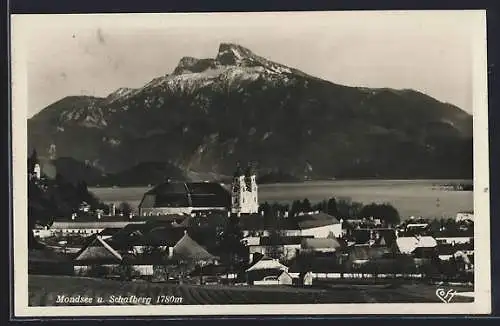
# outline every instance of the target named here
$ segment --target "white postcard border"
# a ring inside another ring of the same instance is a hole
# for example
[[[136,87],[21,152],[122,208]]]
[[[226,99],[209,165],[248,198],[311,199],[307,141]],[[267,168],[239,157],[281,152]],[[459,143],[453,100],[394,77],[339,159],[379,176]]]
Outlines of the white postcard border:
[[[80,306],[28,307],[27,224],[27,185],[26,181],[27,139],[27,53],[23,51],[27,33],[38,15],[11,15],[12,113],[12,133],[13,207],[14,313],[16,317],[110,316],[170,316],[233,315],[314,315],[343,314],[485,314],[491,313],[490,237],[488,123],[487,61],[486,42],[486,12],[482,10],[470,10],[471,32],[474,36],[473,52],[473,90],[474,164],[475,261],[475,301],[471,303],[420,303],[388,304],[376,303],[350,304],[230,305],[148,306]],[[125,14],[136,23],[146,20],[147,25],[151,14]],[[251,13],[255,15],[281,15],[301,13]],[[197,16],[201,19],[205,14],[164,14],[181,16],[186,15]],[[91,15],[101,20],[108,20],[109,15]],[[428,15],[444,13],[442,11],[428,11]],[[369,12],[374,15],[389,12]],[[243,15],[241,14],[215,14],[210,15]],[[308,13],[313,18],[315,13]]]

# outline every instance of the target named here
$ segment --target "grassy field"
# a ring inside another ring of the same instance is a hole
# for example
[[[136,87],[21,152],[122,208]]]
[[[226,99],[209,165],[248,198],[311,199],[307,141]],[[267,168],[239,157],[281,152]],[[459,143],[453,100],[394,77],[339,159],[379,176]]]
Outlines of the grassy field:
[[[296,304],[319,303],[387,303],[442,302],[435,296],[436,286],[421,284],[404,284],[396,286],[384,285],[332,285],[319,289],[312,288],[308,289],[283,286],[252,286],[188,285],[166,284],[143,282],[128,282],[67,276],[52,276],[30,275],[28,284],[29,288],[29,306],[76,305],[71,303],[57,304],[57,296],[64,295],[71,297],[82,296],[93,298],[93,305],[99,305],[96,301],[98,296],[104,298],[102,305],[109,305],[109,296],[124,296],[151,297],[153,305],[159,296],[182,298],[182,304],[193,305],[210,304],[214,305],[227,304]],[[455,297],[452,302],[471,302],[472,298]],[[458,291],[472,291],[472,289],[462,288],[463,289],[453,288]]]

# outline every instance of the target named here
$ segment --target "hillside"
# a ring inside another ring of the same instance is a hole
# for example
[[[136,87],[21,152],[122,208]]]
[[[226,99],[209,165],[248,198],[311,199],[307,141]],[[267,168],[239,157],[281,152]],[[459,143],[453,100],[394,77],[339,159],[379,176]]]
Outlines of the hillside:
[[[45,150],[52,144],[56,145],[58,155],[70,157],[83,162],[88,161],[108,173],[120,172],[144,162],[167,162],[187,173],[210,173],[231,175],[237,161],[256,161],[261,175],[278,172],[298,178],[354,178],[367,177],[390,178],[472,178],[472,117],[460,109],[413,90],[371,89],[342,86],[310,76],[297,70],[265,59],[238,45],[223,43],[214,59],[182,58],[172,73],[156,78],[141,88],[135,89],[122,88],[104,98],[82,97],[66,97],[44,109],[28,121],[28,135],[29,149]]]

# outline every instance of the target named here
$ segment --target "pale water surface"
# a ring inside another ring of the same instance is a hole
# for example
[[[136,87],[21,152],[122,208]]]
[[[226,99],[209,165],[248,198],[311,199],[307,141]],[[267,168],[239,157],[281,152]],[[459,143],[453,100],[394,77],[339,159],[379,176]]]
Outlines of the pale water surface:
[[[307,198],[313,203],[332,197],[341,198],[347,198],[367,204],[372,202],[379,203],[387,202],[397,208],[403,219],[413,216],[434,217],[454,217],[458,211],[473,211],[473,191],[448,191],[433,187],[444,183],[461,182],[461,180],[339,180],[337,181],[315,181],[300,183],[268,184],[259,186],[259,202],[289,202],[294,200]],[[90,190],[102,200],[107,203],[114,202],[118,204],[123,201],[130,203],[133,207],[137,207],[147,187],[129,187],[125,188],[91,188]]]

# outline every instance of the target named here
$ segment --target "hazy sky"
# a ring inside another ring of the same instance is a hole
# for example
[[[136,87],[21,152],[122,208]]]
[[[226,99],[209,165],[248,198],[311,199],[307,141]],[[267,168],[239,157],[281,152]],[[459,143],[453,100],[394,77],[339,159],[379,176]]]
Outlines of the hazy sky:
[[[471,31],[467,12],[372,12],[233,14],[105,15],[38,15],[29,18],[29,27],[23,27],[28,61],[28,111],[29,117],[62,97],[81,94],[105,96],[119,87],[140,87],[155,77],[172,72],[182,56],[191,56],[200,58],[215,57],[220,42],[237,43],[268,59],[299,69],[309,74],[343,85],[374,87],[411,88],[428,94],[442,101],[452,103],[470,112],[472,105],[471,60]]]

